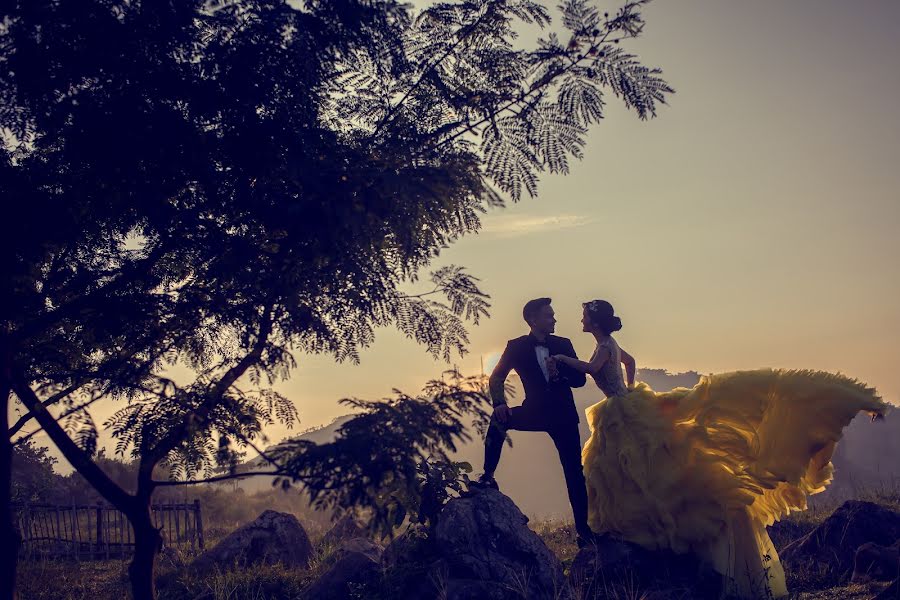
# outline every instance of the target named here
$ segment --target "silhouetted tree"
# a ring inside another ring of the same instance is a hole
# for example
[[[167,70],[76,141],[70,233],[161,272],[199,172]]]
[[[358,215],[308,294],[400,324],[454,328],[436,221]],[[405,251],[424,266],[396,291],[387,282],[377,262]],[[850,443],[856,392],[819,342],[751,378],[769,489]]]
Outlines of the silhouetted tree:
[[[516,19],[548,26],[547,9],[531,0],[489,0],[437,4],[417,14],[393,1],[331,0],[144,3],[126,0],[23,0],[3,4],[0,25],[0,188],[7,220],[3,243],[0,413],[9,432],[0,442],[4,598],[13,594],[16,545],[8,508],[11,443],[34,419],[98,493],[127,514],[138,546],[129,570],[134,598],[154,597],[153,569],[160,538],[149,517],[155,468],[165,463],[179,479],[194,479],[217,466],[234,466],[243,448],[256,446],[266,424],[296,422],[294,405],[271,389],[271,382],[290,373],[296,353],[322,353],[355,361],[378,327],[392,325],[445,360],[466,348],[465,319],[477,323],[489,306],[474,277],[454,265],[433,272],[428,292],[403,293],[445,246],[479,227],[479,213],[525,191],[534,196],[540,171],[567,172],[569,157],[580,155],[587,126],[601,117],[605,87],[646,119],[671,89],[618,45],[641,32],[640,2],[628,2],[614,15],[602,15],[584,1],[569,0],[561,6],[566,42],[553,33],[532,51],[512,47]],[[131,452],[139,464],[133,494],[117,484],[92,461],[98,432],[88,406],[106,397],[128,402],[108,424],[119,440],[118,453]],[[313,450],[305,446],[279,458],[295,479],[315,488],[324,479],[302,469]],[[173,364],[188,365],[196,377],[177,383],[165,375]],[[11,390],[24,409],[16,423],[6,423]],[[451,440],[445,435],[429,445],[432,451]]]
[[[22,503],[46,500],[51,497],[59,477],[53,468],[58,459],[48,455],[48,449],[37,446],[30,440],[22,444],[18,445],[14,451],[12,463],[12,471],[11,500],[15,503]]]

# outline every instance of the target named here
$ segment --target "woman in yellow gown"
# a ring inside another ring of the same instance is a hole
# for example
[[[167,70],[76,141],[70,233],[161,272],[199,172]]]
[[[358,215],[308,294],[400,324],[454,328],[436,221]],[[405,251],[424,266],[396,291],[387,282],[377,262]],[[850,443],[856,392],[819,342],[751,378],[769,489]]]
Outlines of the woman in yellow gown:
[[[635,360],[610,336],[622,326],[608,301],[595,300],[584,305],[583,329],[596,337],[597,347],[588,363],[557,354],[554,358],[591,375],[607,398],[586,409],[592,435],[581,452],[589,498],[589,522],[593,531],[631,541],[647,548],[694,553],[724,576],[723,593],[741,598],[778,598],[787,596],[784,571],[765,528],[791,512],[806,509],[808,496],[823,491],[834,475],[830,459],[843,430],[860,410],[881,417],[889,408],[872,389],[850,378],[824,372],[763,369],[704,376],[696,386],[658,394],[643,383],[634,384]],[[621,364],[625,364],[628,386],[622,374]]]

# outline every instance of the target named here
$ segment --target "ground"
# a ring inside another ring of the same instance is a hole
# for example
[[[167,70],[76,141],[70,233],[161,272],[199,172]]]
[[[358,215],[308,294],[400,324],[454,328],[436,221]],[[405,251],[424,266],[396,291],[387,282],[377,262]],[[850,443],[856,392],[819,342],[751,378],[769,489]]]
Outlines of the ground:
[[[185,568],[192,556],[175,552],[168,553],[159,560],[159,600],[292,600],[299,597],[301,590],[326,568],[329,562],[329,549],[323,549],[316,556],[308,570],[291,570],[278,566],[262,566],[226,573],[215,573],[201,578],[189,575]],[[119,600],[126,596],[127,584],[127,562],[112,561],[75,562],[36,561],[20,563],[19,580],[20,600]],[[832,574],[815,572],[794,572],[787,570],[788,584],[793,598],[800,600],[862,600],[872,598],[885,587],[886,583],[857,584],[834,586]],[[529,524],[568,568],[577,553],[572,523],[534,520]],[[809,510],[792,515],[771,533],[777,547],[782,547],[790,541],[807,533],[831,513],[835,506],[821,504]],[[861,495],[861,499],[871,500],[900,511],[900,490],[883,491]],[[653,596],[645,591],[624,584],[614,600],[650,600]],[[380,594],[375,590],[360,597],[378,598]]]

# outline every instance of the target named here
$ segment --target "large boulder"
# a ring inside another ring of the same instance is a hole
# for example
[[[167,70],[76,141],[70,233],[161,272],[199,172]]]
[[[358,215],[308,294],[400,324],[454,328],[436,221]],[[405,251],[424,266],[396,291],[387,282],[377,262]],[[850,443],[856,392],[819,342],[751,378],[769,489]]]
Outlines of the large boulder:
[[[355,538],[342,542],[335,552],[333,564],[302,592],[302,598],[312,600],[343,600],[358,597],[359,588],[372,582],[379,576],[381,559],[383,550],[376,542],[363,538]]]
[[[627,571],[640,570],[651,560],[650,553],[637,545],[608,536],[602,536],[597,539],[595,543],[579,550],[575,557],[569,570],[569,579],[571,583],[578,584],[595,578],[598,574],[611,575],[617,575]]]
[[[338,547],[342,542],[356,538],[363,538],[367,537],[364,526],[356,520],[353,516],[348,514],[340,518],[322,538],[320,545],[324,547]]]
[[[900,539],[891,546],[887,547],[872,543],[864,544],[858,548],[855,556],[852,582],[864,583],[873,580],[880,581],[892,581],[900,576]]]
[[[900,579],[896,579],[887,587],[878,594],[873,600],[897,600],[900,596]]]
[[[428,529],[422,525],[415,524],[399,535],[386,547],[382,557],[382,568],[384,575],[382,584],[389,597],[404,598],[434,598],[440,595],[439,587],[446,578],[448,570]]]
[[[527,527],[528,519],[508,497],[498,491],[490,489],[478,489],[463,497],[450,500],[441,512],[435,531],[435,543],[440,554],[446,562],[448,573],[447,598],[469,598],[474,594],[492,598],[498,595],[514,598],[555,598],[564,597],[565,582],[561,563],[536,533]]]
[[[476,579],[457,579],[448,579],[439,596],[426,596],[430,598],[446,598],[450,600],[507,600],[511,598],[531,598],[531,596],[525,596],[517,595],[508,588],[506,584]],[[535,598],[550,598],[548,595]]]
[[[245,566],[262,563],[267,564],[281,563],[290,567],[307,568],[312,554],[312,546],[303,527],[294,515],[267,510],[255,520],[239,528],[223,539],[219,544],[203,553],[194,560],[190,567],[197,571],[206,571],[216,567],[224,569],[234,566]]]
[[[723,578],[693,555],[686,554],[678,555],[668,551],[651,551],[629,542],[606,535],[597,538],[593,544],[579,550],[569,569],[568,584],[577,598],[594,598],[606,595],[629,595],[629,590],[638,589],[657,592],[656,596],[665,597],[658,592],[669,590],[678,590],[681,596],[718,598]]]
[[[844,503],[831,515],[811,532],[786,546],[780,553],[782,561],[789,566],[795,566],[815,564],[828,569],[840,579],[845,580],[852,573],[857,550],[864,544],[873,543],[882,546],[890,546],[900,538],[900,513],[871,502],[853,500]]]
[[[395,568],[417,562],[426,562],[437,557],[436,547],[429,535],[427,528],[419,524],[415,524],[393,539],[385,549],[382,558],[382,564],[387,569]]]

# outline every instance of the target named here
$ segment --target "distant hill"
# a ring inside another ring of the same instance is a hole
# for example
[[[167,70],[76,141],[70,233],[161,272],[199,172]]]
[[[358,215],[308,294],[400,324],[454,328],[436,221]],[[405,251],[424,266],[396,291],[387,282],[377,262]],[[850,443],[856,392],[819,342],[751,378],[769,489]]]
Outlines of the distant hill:
[[[900,410],[896,410],[884,422],[870,423],[867,415],[859,415],[845,431],[833,460],[836,471],[835,480],[826,492],[813,498],[814,503],[859,496],[862,490],[889,486],[895,489],[900,485]],[[539,518],[572,518],[556,449],[545,433],[512,431],[513,447],[505,446],[497,476],[498,483],[526,514]],[[656,391],[665,391],[678,387],[692,387],[701,379],[698,372],[670,373],[663,369],[639,369],[637,379],[646,382]],[[298,437],[323,444],[333,439],[337,431],[351,416],[347,415],[336,419],[328,425],[305,432]],[[463,446],[456,455],[457,460],[470,462],[479,474],[483,461],[483,442],[479,439]],[[602,398],[602,393],[592,385],[573,390],[579,414],[584,415],[585,409]],[[270,487],[270,479],[261,477],[246,480],[240,485],[248,492]],[[582,444],[588,439],[588,427],[583,416],[580,423]],[[521,394],[515,398],[521,401]]]

